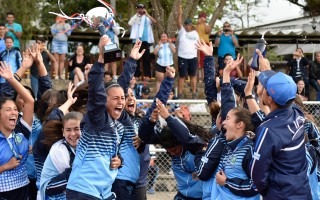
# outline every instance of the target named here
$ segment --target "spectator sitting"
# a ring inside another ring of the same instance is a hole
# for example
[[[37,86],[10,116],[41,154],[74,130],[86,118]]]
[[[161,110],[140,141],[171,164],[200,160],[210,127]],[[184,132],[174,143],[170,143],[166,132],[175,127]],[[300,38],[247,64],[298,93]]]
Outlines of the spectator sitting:
[[[224,66],[222,66],[221,68],[220,66],[218,67],[219,71],[219,75],[221,78],[223,74],[223,70],[225,65],[230,61],[234,60],[231,54],[229,53],[228,53],[224,55]],[[243,75],[238,65],[235,69],[230,72],[230,77],[239,78],[241,78]]]
[[[307,91],[305,87],[305,83],[303,79],[299,79],[301,80],[298,80],[296,84],[297,84],[297,95],[300,99],[301,98],[302,101],[306,101],[308,100],[309,92],[310,91]]]
[[[85,66],[88,64],[90,64],[89,59],[88,57],[84,55],[84,49],[83,45],[78,45],[76,49],[76,51],[74,55],[70,58],[69,63],[69,69],[70,75],[69,79],[74,81],[74,85],[76,85],[80,82],[84,81],[85,80],[84,73]]]
[[[143,88],[142,86],[142,92],[141,90],[142,94],[142,99],[153,99],[153,97],[150,97],[149,93],[150,95],[150,88],[148,86],[144,86]]]
[[[110,72],[106,71],[105,73],[104,71],[104,81],[105,83],[109,82],[113,80],[112,76]]]

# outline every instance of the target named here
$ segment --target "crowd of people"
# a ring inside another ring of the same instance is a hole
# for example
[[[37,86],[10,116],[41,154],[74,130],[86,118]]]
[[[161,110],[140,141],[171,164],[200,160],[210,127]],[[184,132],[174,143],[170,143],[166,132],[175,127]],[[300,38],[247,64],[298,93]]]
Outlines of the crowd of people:
[[[150,88],[135,82],[141,75],[139,63],[142,58],[145,80],[150,79],[150,46],[154,41],[151,24],[157,21],[147,13],[144,4],[137,4],[137,12],[130,20],[131,34],[134,44],[119,76],[115,77],[114,72],[107,72],[104,61],[104,46],[112,41],[111,36],[103,35],[98,42],[99,52],[96,62],[90,64],[81,45],[77,46],[76,52],[69,62],[70,75],[74,78],[66,90],[54,90],[50,74],[50,64],[54,64],[58,79],[63,79],[59,65],[64,61],[66,38],[74,28],[58,17],[50,32],[55,36],[51,52],[46,49],[44,38],[37,38],[36,43],[22,53],[18,42],[23,29],[14,22],[14,13],[7,13],[8,24],[0,24],[0,49],[4,49],[0,56],[0,200],[51,199],[92,200],[146,200],[146,193],[154,194],[154,183],[158,169],[150,152],[150,145],[159,144],[167,151],[178,190],[173,200],[228,199],[272,200],[277,199],[320,199],[318,162],[320,134],[313,116],[303,110],[302,101],[309,99],[307,84],[315,86],[320,99],[320,53],[316,53],[316,61],[310,63],[304,58],[302,49],[295,50],[293,60],[288,63],[288,74],[272,71],[269,63],[258,49],[260,71],[250,70],[247,81],[239,80],[243,75],[239,67],[244,59],[234,51],[239,42],[228,22],[224,23],[223,29],[216,37],[214,42],[218,49],[218,66],[214,63],[213,44],[208,39],[211,29],[206,23],[206,13],[200,13],[197,28],[193,30],[192,19],[186,19],[182,24],[182,6],[179,7],[177,22],[179,44],[177,48],[166,33],[161,33],[159,42],[153,53],[158,56],[156,70],[157,87],[155,97],[149,97]],[[186,76],[190,77],[192,97],[197,98],[196,88],[198,68],[202,70],[206,98],[212,122],[210,130],[197,125],[181,107],[166,102],[173,98],[176,73],[172,54],[178,52],[178,97],[183,98],[182,90]],[[32,88],[21,84],[21,78],[30,68]],[[137,97],[154,100],[151,104],[138,106]],[[148,182],[148,172],[153,173]]]

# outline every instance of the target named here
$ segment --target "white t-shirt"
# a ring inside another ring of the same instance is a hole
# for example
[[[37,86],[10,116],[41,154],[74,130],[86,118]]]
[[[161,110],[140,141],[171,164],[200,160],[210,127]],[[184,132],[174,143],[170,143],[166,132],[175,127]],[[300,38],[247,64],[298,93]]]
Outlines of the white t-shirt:
[[[178,36],[179,40],[178,55],[178,56],[182,58],[189,59],[197,57],[197,50],[195,45],[197,41],[198,39],[199,41],[199,36],[197,32],[195,30],[188,32],[187,33],[184,27],[182,27],[179,31]]]

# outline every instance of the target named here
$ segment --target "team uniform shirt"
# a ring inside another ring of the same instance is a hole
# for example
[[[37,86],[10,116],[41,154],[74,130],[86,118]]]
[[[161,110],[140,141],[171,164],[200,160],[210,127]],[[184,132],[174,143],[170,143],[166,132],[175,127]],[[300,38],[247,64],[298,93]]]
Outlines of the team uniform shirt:
[[[161,46],[158,52],[158,56],[157,63],[158,64],[161,66],[165,67],[173,65],[173,55],[172,51],[170,47],[170,43],[166,42],[168,43],[161,44]],[[158,45],[154,48],[156,48],[160,45]],[[175,47],[173,43],[172,45]]]
[[[46,200],[62,200],[66,199],[65,191],[54,195],[48,195],[46,192],[47,189],[54,190],[56,190],[62,187],[65,189],[68,181],[68,179],[66,178],[58,180],[60,181],[52,182],[52,178],[53,179],[60,175],[64,173],[66,169],[70,168],[70,155],[69,151],[66,146],[67,145],[64,139],[62,139],[53,144],[47,157],[42,170],[40,182],[40,193],[41,199]],[[71,148],[73,150],[73,154],[76,152]]]
[[[17,157],[22,155],[20,163],[17,167],[5,171],[0,174],[0,192],[5,192],[17,189],[27,185],[29,182],[26,166],[26,159],[27,161],[29,147],[27,138],[30,136],[31,128],[21,117],[18,121],[16,129],[10,134],[7,139],[1,132],[0,137],[0,166],[6,164],[13,156]]]

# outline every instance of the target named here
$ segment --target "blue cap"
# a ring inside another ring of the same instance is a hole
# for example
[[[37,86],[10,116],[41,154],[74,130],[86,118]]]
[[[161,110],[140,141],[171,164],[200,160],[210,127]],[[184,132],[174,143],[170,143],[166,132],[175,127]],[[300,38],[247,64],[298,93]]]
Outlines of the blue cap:
[[[186,25],[192,24],[192,20],[188,18],[184,21],[185,26]]]
[[[286,105],[286,103],[290,100],[295,99],[297,90],[297,88],[296,84],[291,77],[281,72],[276,72],[272,70],[268,70],[260,73],[258,79],[259,81],[267,91],[268,93],[276,103],[282,106]]]

